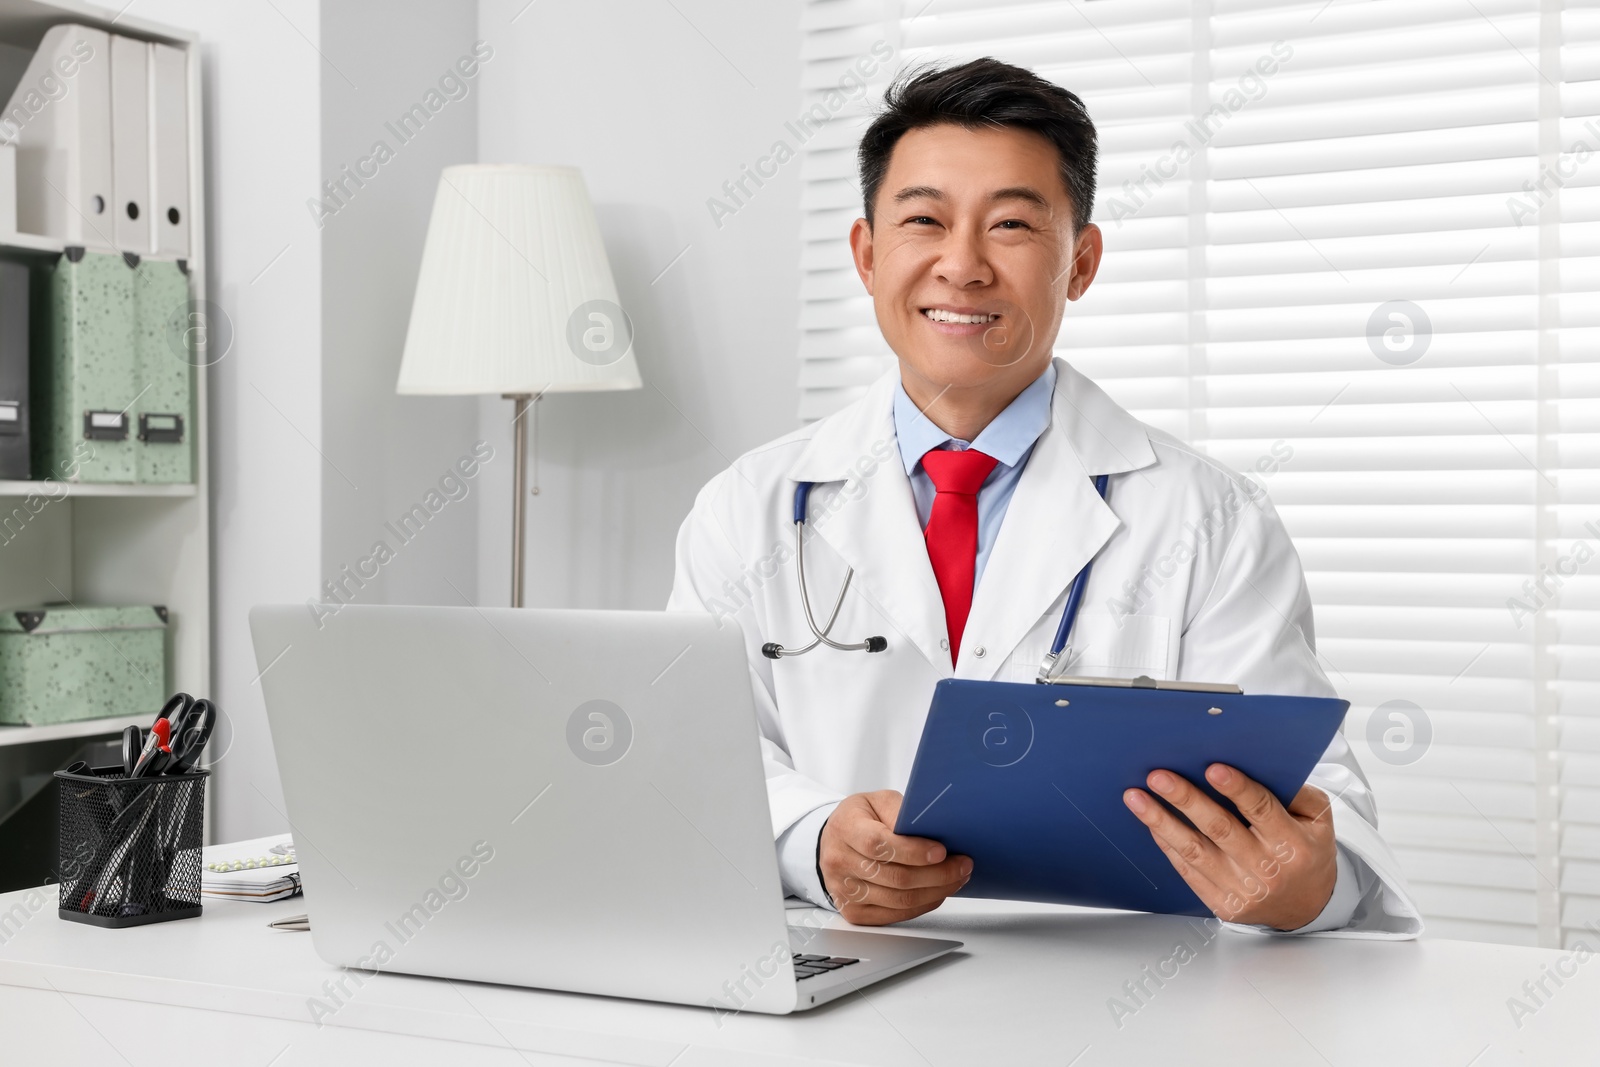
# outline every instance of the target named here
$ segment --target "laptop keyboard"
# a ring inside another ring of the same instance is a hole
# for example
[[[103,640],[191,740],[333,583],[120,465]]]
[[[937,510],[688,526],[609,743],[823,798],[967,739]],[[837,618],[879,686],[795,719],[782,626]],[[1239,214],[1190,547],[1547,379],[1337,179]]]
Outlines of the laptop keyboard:
[[[794,972],[797,980],[802,980],[860,962],[859,958],[833,957],[811,954],[801,954],[793,957]]]

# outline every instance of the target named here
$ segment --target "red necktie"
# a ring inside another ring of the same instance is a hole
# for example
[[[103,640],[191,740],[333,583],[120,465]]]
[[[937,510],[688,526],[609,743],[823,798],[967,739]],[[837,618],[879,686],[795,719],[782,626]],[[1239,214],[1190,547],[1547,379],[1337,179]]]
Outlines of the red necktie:
[[[977,492],[998,462],[996,458],[975,450],[957,451],[934,449],[922,456],[922,466],[934,484],[936,492],[925,533],[926,545],[944,605],[952,664],[956,661],[973,594],[978,537]]]

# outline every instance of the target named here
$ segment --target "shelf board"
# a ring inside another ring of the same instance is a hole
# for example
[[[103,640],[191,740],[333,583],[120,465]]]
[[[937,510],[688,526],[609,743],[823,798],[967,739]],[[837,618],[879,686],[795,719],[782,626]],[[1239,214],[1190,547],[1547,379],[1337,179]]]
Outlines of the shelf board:
[[[87,720],[50,725],[32,726],[0,725],[0,746],[14,745],[118,733],[129,725],[148,726],[154,714],[146,712],[136,715]]]
[[[22,251],[31,253],[60,254],[64,248],[64,242],[59,239],[24,233],[12,233],[8,234],[0,234],[0,250]]]
[[[53,481],[0,480],[0,497],[22,497],[32,494],[60,497],[61,489],[65,487],[67,497],[155,497],[178,498],[197,496],[197,486],[193,483],[166,484],[100,483],[76,483]]]

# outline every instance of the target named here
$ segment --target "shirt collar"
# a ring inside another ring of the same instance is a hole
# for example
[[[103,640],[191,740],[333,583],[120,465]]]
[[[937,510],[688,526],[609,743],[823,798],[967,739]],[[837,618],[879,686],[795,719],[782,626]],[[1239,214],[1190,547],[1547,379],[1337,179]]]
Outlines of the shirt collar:
[[[1006,467],[1016,466],[1050,424],[1052,399],[1057,373],[1053,360],[1040,375],[1027,387],[969,443],[952,438],[925,416],[908,396],[902,383],[897,383],[893,403],[894,424],[902,461],[908,477],[914,472],[926,452],[953,440],[959,449],[975,448],[993,457]]]

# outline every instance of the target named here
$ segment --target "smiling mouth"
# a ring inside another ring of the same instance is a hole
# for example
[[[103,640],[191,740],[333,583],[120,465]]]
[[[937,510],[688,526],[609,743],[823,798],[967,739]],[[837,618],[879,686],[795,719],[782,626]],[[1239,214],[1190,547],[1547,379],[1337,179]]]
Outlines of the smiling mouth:
[[[922,308],[921,314],[932,321],[937,322],[955,324],[975,324],[986,323],[998,320],[1001,316],[997,313],[985,313],[963,314],[936,308]]]

